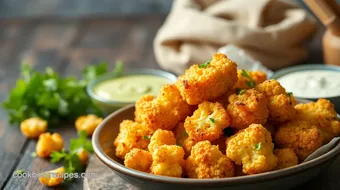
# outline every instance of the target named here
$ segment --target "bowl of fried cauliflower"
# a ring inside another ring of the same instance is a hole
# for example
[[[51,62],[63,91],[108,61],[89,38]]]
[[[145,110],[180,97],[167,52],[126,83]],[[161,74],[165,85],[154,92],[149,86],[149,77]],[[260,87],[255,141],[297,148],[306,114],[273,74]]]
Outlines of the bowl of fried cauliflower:
[[[175,84],[164,85],[157,96],[145,95],[133,105],[125,107],[109,115],[97,128],[93,136],[93,147],[98,158],[126,181],[143,189],[226,189],[230,190],[243,189],[289,189],[305,182],[315,176],[324,168],[334,161],[340,152],[340,145],[336,144],[329,152],[304,163],[306,158],[321,147],[340,135],[340,121],[332,103],[324,99],[313,102],[295,99],[292,93],[288,92],[275,80],[268,80],[265,73],[258,71],[237,70],[237,65],[224,54],[215,54],[211,60],[205,63],[191,66],[179,77]]]

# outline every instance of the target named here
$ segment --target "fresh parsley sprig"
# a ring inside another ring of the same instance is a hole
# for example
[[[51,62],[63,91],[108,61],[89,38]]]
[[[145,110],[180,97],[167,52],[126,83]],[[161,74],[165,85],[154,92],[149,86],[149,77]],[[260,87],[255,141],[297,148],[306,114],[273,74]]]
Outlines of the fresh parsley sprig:
[[[198,67],[201,68],[206,68],[210,65],[210,61],[208,61],[202,64],[198,64]]]
[[[247,79],[245,82],[248,87],[250,88],[254,88],[256,86],[256,82],[254,81],[246,70],[242,70],[241,73],[241,75]]]

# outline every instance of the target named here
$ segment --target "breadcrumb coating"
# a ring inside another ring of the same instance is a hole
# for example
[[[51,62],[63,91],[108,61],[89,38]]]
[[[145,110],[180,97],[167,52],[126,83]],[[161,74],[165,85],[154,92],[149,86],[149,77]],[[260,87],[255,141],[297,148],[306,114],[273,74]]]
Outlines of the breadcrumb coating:
[[[176,139],[172,131],[162,130],[163,129],[158,129],[152,136],[150,140],[150,145],[149,143],[148,148],[149,152],[153,152],[156,149],[162,145],[176,145]]]
[[[201,103],[205,101],[211,101],[219,97],[225,93],[234,86],[237,80],[237,73],[236,64],[232,61],[224,54],[215,54],[210,62],[204,66],[200,65],[193,65],[188,69],[186,70],[184,75],[179,76],[176,85],[185,101],[191,105],[196,105]]]
[[[281,169],[290,167],[294,166],[298,164],[298,158],[296,154],[293,149],[289,148],[284,148],[282,149],[275,149],[274,152],[275,155],[278,159],[278,163],[276,169]]]
[[[323,143],[324,138],[321,133],[321,132],[316,126],[309,123],[305,121],[293,121],[279,126],[278,130],[275,136],[275,141],[276,145],[280,148],[290,148],[294,150],[298,157],[300,161],[302,161],[309,156],[309,155],[322,146],[322,141]]]
[[[182,146],[185,152],[185,156],[187,157],[190,156],[192,148],[195,144],[199,142],[200,141],[196,141],[189,137],[187,138],[186,138],[183,144],[183,146]]]
[[[184,126],[184,122],[179,122],[177,126],[176,126],[174,130],[174,134],[176,139],[176,143],[178,146],[182,146],[184,145],[184,141],[189,137],[185,130]]]
[[[238,165],[242,165],[243,171],[246,174],[254,174],[261,173],[273,170],[277,165],[277,158],[273,153],[274,145],[270,133],[262,125],[258,124],[251,124],[249,127],[240,131],[231,137],[227,139],[227,156]]]
[[[233,163],[228,159],[226,155],[222,154],[219,150],[218,146],[213,145],[208,141],[201,141],[192,147],[191,154],[188,158],[186,162],[186,168],[187,174],[189,178],[197,178],[201,179],[208,178],[218,178],[233,177],[235,173]]]
[[[125,155],[129,152],[134,148],[145,149],[147,148],[150,141],[150,137],[151,133],[148,129],[148,128],[143,125],[133,121],[129,120],[125,120],[120,123],[120,129],[119,133],[113,144],[116,148],[115,152],[116,156],[122,159],[124,159]]]
[[[147,151],[136,148],[133,148],[130,152],[125,155],[124,164],[127,167],[144,172],[150,172],[150,168],[152,164],[152,155]]]
[[[229,116],[226,111],[220,103],[204,102],[198,105],[198,109],[195,111],[191,117],[187,117],[184,124],[185,129],[189,136],[196,141],[200,141],[207,140],[212,141],[219,138],[223,134],[223,129],[229,126],[230,122]]]
[[[340,135],[340,121],[334,108],[334,105],[328,100],[324,99],[320,99],[316,102],[312,102],[305,104],[299,104],[295,106],[295,107],[297,111],[297,119],[307,121],[318,127],[321,131],[323,136],[324,136],[324,142],[322,143],[327,143],[333,138]]]
[[[265,94],[268,98],[269,100],[268,104],[269,114],[269,120],[274,123],[283,123],[287,121],[292,120],[295,116],[297,111],[293,108],[296,104],[296,100],[292,94],[288,94],[278,81],[274,80],[267,80],[260,84],[255,87],[256,90],[260,92]]]
[[[261,71],[246,71],[250,77],[256,84],[257,85],[267,80],[267,74]],[[249,89],[251,88],[247,85],[246,81],[249,81],[249,79],[242,75],[242,70],[238,70],[237,72],[238,78],[236,85],[233,87],[236,89]]]
[[[183,148],[176,145],[162,145],[153,152],[152,153],[152,158],[153,160],[151,168],[151,172],[156,175],[168,176],[173,177],[181,177],[183,173],[184,169],[185,162],[184,159],[184,152]]]
[[[253,89],[248,89],[243,94],[237,95],[235,94],[230,96],[229,99],[230,104],[227,107],[227,112],[230,117],[231,121],[231,127],[238,129],[242,129],[247,127],[253,123],[262,124],[266,123],[268,116],[269,112],[267,106],[267,101],[268,103],[267,97],[263,94]]]

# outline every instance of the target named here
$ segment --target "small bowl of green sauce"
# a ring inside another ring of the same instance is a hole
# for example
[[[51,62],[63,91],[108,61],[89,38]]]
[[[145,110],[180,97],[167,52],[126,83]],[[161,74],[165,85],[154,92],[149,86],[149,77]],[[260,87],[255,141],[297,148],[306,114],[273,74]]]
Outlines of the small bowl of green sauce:
[[[117,77],[115,75],[111,74],[104,75],[90,82],[87,87],[87,92],[97,106],[104,114],[108,114],[120,108],[130,104],[134,104],[138,99],[145,95],[152,95],[156,96],[163,85],[175,83],[177,76],[171,73],[165,71],[153,69],[134,69],[123,72],[121,76]]]

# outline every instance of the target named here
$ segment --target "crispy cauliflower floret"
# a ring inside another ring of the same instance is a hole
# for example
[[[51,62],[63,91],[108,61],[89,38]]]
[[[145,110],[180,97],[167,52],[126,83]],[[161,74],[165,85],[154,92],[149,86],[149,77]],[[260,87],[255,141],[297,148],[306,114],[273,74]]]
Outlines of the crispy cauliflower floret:
[[[269,119],[271,122],[278,123],[283,123],[294,118],[296,114],[296,110],[294,108],[295,104],[296,106],[296,101],[295,99],[291,93],[286,93],[285,89],[281,86],[279,82],[275,80],[268,80],[256,86],[255,89],[260,92],[265,94],[268,98]]]
[[[230,104],[227,107],[227,112],[230,117],[231,121],[231,127],[238,129],[242,129],[247,127],[253,123],[262,124],[266,123],[268,117],[267,98],[265,95],[253,89],[245,90],[244,93],[237,95],[235,94],[230,96],[229,99]]]
[[[249,89],[251,88],[248,83],[247,81],[251,80],[255,82],[255,85],[259,84],[263,82],[267,79],[267,74],[261,71],[252,71],[238,70],[237,75],[238,73],[238,79],[236,85],[233,87],[236,89]],[[243,74],[245,71],[250,78],[250,79]]]
[[[251,124],[249,127],[240,131],[231,137],[227,139],[227,156],[238,165],[242,165],[243,172],[247,174],[254,174],[261,173],[273,170],[277,164],[277,159],[273,152],[274,145],[270,134],[262,125],[258,124]]]
[[[113,144],[116,148],[116,156],[122,159],[124,159],[125,155],[134,148],[145,149],[147,148],[150,141],[150,137],[151,133],[146,127],[136,122],[129,120],[124,120],[120,125],[119,133]]]
[[[172,131],[162,130],[163,129],[158,129],[152,136],[150,142],[149,146],[148,144],[148,149],[151,153],[156,149],[162,145],[176,145],[176,139]]]
[[[77,154],[79,158],[83,165],[84,163],[84,166],[87,162],[89,157],[89,153],[83,148],[82,148],[78,150]]]
[[[152,158],[151,154],[147,151],[136,148],[133,148],[130,152],[125,155],[124,164],[127,167],[144,172],[150,172],[150,168],[152,164]]]
[[[61,167],[59,168],[45,172],[43,176],[39,178],[40,183],[47,186],[56,186],[62,183],[63,182],[65,170],[64,167]]]
[[[23,135],[29,138],[36,138],[43,133],[46,132],[47,126],[47,122],[44,120],[38,117],[35,117],[24,120],[20,125],[20,128]]]
[[[324,139],[319,129],[315,126],[305,121],[293,121],[279,126],[278,130],[275,136],[275,141],[276,145],[280,148],[289,148],[293,149],[299,158],[300,161],[302,161],[309,156],[309,155],[322,146],[322,143]]]
[[[202,102],[204,103],[199,104],[198,109],[194,112],[192,116],[186,118],[184,125],[186,131],[191,138],[197,141],[207,140],[212,141],[219,138],[222,134],[224,129],[229,126],[230,122],[229,117],[226,111],[220,103]]]
[[[201,141],[192,147],[191,154],[188,158],[186,164],[186,170],[189,178],[197,178],[201,179],[206,178],[218,178],[233,177],[235,173],[233,163],[228,159],[226,155],[222,154],[219,150],[218,146],[213,145],[208,141]]]
[[[184,141],[189,137],[185,130],[184,126],[184,122],[180,122],[175,128],[174,130],[174,134],[176,139],[177,145],[182,146],[184,145]]]
[[[153,160],[151,168],[151,172],[156,175],[168,176],[173,177],[181,177],[183,172],[183,168],[185,163],[184,159],[184,151],[181,147],[174,145],[162,145],[153,152],[152,153],[152,160]]]
[[[76,121],[75,122],[75,126],[78,132],[85,130],[86,131],[88,136],[91,136],[96,128],[103,120],[104,119],[96,116],[97,115],[90,114],[89,115],[83,116],[78,117]]]
[[[193,65],[188,69],[186,70],[184,75],[179,76],[176,85],[185,101],[191,105],[196,105],[201,103],[205,101],[211,101],[219,97],[225,93],[234,86],[237,80],[237,73],[236,64],[232,61],[224,54],[215,54],[210,62],[204,64],[198,65]]]
[[[275,155],[278,159],[278,163],[276,169],[281,169],[286,168],[297,165],[298,163],[298,158],[296,154],[293,149],[287,148],[283,148],[285,149],[275,149],[274,152]]]
[[[39,157],[49,157],[52,152],[55,151],[61,151],[64,145],[63,139],[60,134],[56,133],[53,133],[53,134],[46,132],[48,133],[44,133],[39,136],[39,139],[36,145],[36,152]]]
[[[183,146],[183,148],[185,152],[186,157],[187,157],[191,154],[191,150],[194,145],[198,142],[200,141],[196,141],[189,137],[185,139],[182,148]]]
[[[327,143],[333,138],[340,135],[340,121],[335,110],[334,109],[334,105],[328,100],[324,99],[320,99],[316,102],[313,102],[305,104],[299,104],[295,106],[295,107],[297,111],[297,119],[300,120],[304,120],[309,122],[316,126],[321,130],[322,134],[324,137],[324,143]]]

